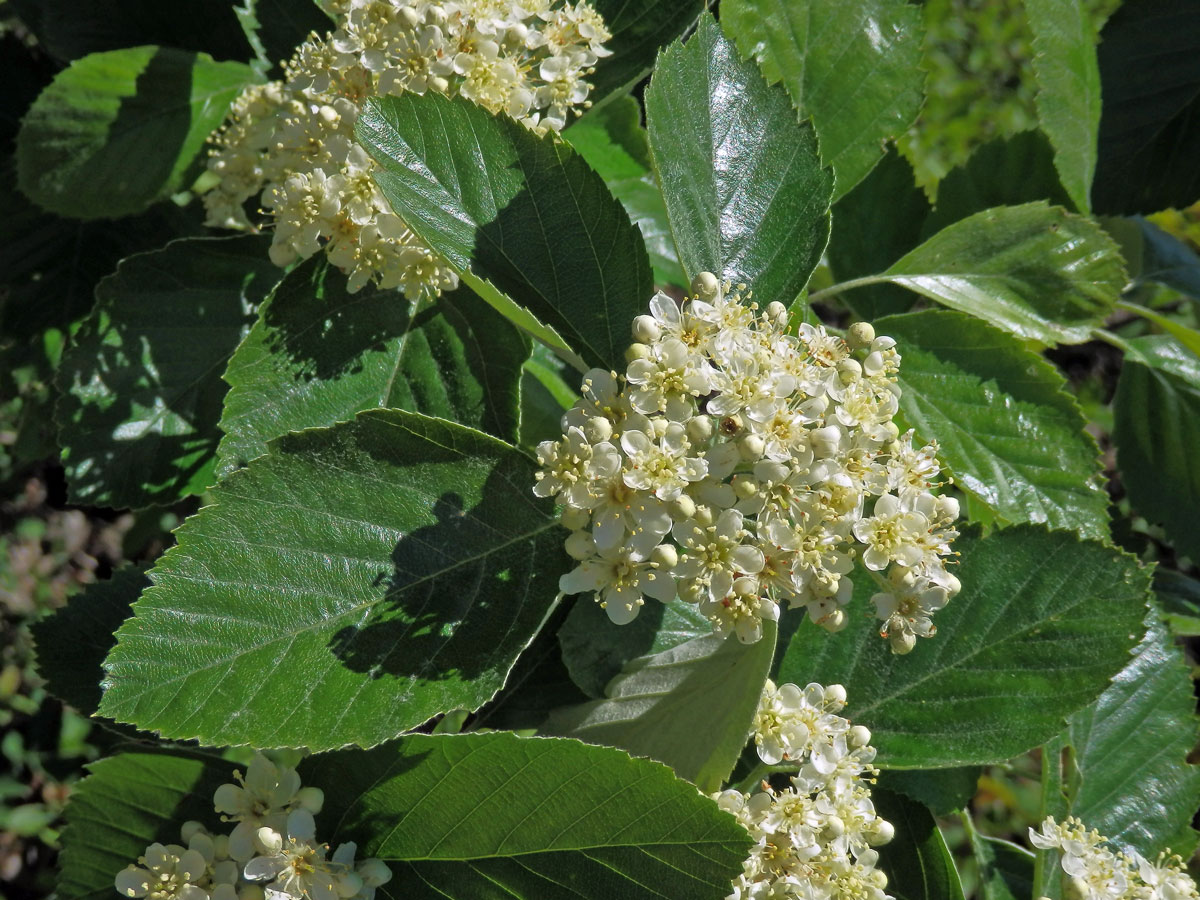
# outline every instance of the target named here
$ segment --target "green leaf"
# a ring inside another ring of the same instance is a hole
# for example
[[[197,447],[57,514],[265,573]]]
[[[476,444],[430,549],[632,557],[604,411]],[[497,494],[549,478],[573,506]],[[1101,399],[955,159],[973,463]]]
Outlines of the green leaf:
[[[172,737],[195,737],[206,743],[322,749],[380,743],[453,708],[475,709],[495,694],[555,600],[557,576],[568,568],[552,505],[533,497],[534,462],[502,442],[460,425],[397,410],[361,412],[351,423],[284,436],[271,444],[268,453],[214,487],[211,503],[176,532],[178,540],[150,573],[154,584],[138,602],[106,663],[108,678],[100,713]]]
[[[1084,342],[1108,314],[1128,279],[1115,243],[1095,222],[1041,202],[990,209],[946,227],[889,268],[883,278],[950,307],[977,316],[1024,339],[1047,344]]]
[[[962,767],[963,768],[927,770],[903,770],[893,769],[883,770],[878,778],[879,786],[893,793],[900,793],[926,807],[935,815],[944,816],[967,807],[977,792],[977,784],[982,771],[981,766]]]
[[[1028,526],[1014,526],[981,539],[977,529],[967,529],[954,544],[961,557],[955,572],[963,586],[961,594],[936,615],[937,635],[921,641],[909,656],[893,656],[878,635],[878,623],[867,612],[875,585],[860,568],[855,577],[854,614],[847,629],[832,636],[806,620],[787,649],[779,678],[801,685],[811,681],[844,684],[850,697],[846,715],[871,729],[880,767],[929,769],[1001,762],[1041,743],[1060,730],[1063,717],[1093,701],[1125,663],[1141,627],[1150,575],[1132,558],[1096,542]]]
[[[1103,101],[1099,135],[1099,155],[1092,197],[1096,211],[1108,214],[1150,213],[1170,207],[1186,208],[1200,196],[1200,168],[1193,163],[1200,153],[1200,8],[1187,0],[1142,0],[1123,4],[1105,24],[1098,52]]]
[[[680,261],[689,278],[707,270],[735,283],[747,282],[761,302],[791,302],[805,286],[828,241],[832,174],[821,166],[815,134],[810,124],[799,122],[784,90],[769,86],[753,62],[741,60],[712,17],[705,14],[687,45],[673,44],[661,56],[645,97],[650,143]]]
[[[1100,75],[1095,46],[1096,40],[1091,11],[1081,0],[1027,0],[1024,8],[1034,35],[1033,75],[1038,88],[1035,100],[1039,122],[1054,147],[1055,166],[1076,210],[1086,213],[1090,211],[1090,191],[1097,160],[1097,138],[1101,112]]]
[[[827,256],[835,280],[843,281],[880,272],[919,243],[922,224],[930,214],[930,206],[925,194],[915,183],[912,167],[893,147],[861,182],[839,199],[833,210],[832,229]],[[869,321],[889,313],[904,313],[917,301],[912,293],[893,285],[883,284],[868,286],[844,295],[843,300],[862,318]]]
[[[1033,878],[1034,855],[1026,849],[1013,843],[997,838],[979,835],[973,827],[969,829],[972,849],[979,867],[979,897],[983,900],[1029,900],[1033,895]]]
[[[619,900],[673,896],[725,898],[752,843],[733,818],[655,761],[633,759],[614,749],[588,746],[571,740],[520,737],[500,732],[457,735],[417,735],[367,753],[347,753],[313,758],[302,770],[306,783],[327,784],[322,831],[332,826],[333,841],[358,841],[360,854],[388,861],[395,877],[379,891],[384,897],[437,897],[473,900],[512,898]]]
[[[55,895],[63,900],[112,900],[116,873],[138,860],[151,842],[180,843],[180,826],[189,819],[199,820],[216,829],[212,798],[217,786],[232,780],[233,765],[214,758],[162,752],[142,751],[121,753],[88,765],[91,774],[73,789],[65,814],[60,873]]]
[[[592,698],[604,698],[607,684],[619,674],[624,666],[638,656],[658,654],[693,639],[711,634],[712,626],[694,605],[681,602],[647,604],[634,621],[622,626],[614,625],[599,605],[585,596],[576,601],[558,635],[564,662],[574,681]]]
[[[1153,522],[1161,522],[1180,553],[1200,561],[1200,535],[1195,526],[1195,511],[1200,500],[1200,470],[1193,464],[1200,434],[1200,360],[1169,337],[1142,337],[1129,341],[1130,351],[1125,356],[1114,402],[1115,425],[1113,431],[1120,474],[1134,509]]]
[[[1002,523],[1032,522],[1077,531],[1081,536],[1105,539],[1108,534],[1107,498],[1096,441],[1084,431],[1086,421],[1055,367],[1016,339],[969,316],[946,310],[929,310],[878,320],[879,332],[896,338],[903,359],[900,370],[900,418],[904,426],[914,428],[921,442],[938,441],[938,457],[951,472],[956,486],[994,510]]]
[[[1183,656],[1154,608],[1145,616],[1146,633],[1130,661],[1094,703],[1070,717],[1064,738],[1074,749],[1079,778],[1072,795],[1071,813],[1124,849],[1134,849],[1151,859],[1169,848],[1188,856],[1195,845],[1195,835],[1190,828],[1200,790],[1200,768],[1187,762],[1200,734],[1190,673]],[[1181,836],[1189,841],[1190,847],[1178,844]]]
[[[1149,281],[1160,283],[1200,301],[1200,258],[1189,245],[1140,216],[1135,216],[1128,220],[1115,220],[1134,226],[1138,265],[1130,264],[1131,272],[1135,277],[1135,284],[1142,284]]]
[[[812,117],[820,140],[822,161],[833,168],[836,178],[835,199],[847,193],[880,161],[887,140],[902,135],[915,120],[923,100],[921,8],[898,0],[736,0],[721,5],[722,20],[744,56],[757,58],[769,82],[782,81],[802,115]]]
[[[579,397],[566,379],[579,382],[578,373],[569,371],[563,362],[544,344],[534,342],[532,355],[523,365],[520,389],[521,416],[520,421],[520,444],[531,449],[544,440],[559,440],[562,436],[561,416]]]
[[[1064,189],[1055,166],[1053,149],[1043,132],[1034,130],[994,139],[974,150],[964,165],[954,168],[938,183],[936,208],[920,228],[923,239],[960,220],[993,207],[1012,206],[1046,199],[1053,205],[1069,206],[1072,201]]]
[[[647,756],[670,765],[680,777],[690,780],[705,792],[717,791],[733,769],[743,749],[771,665],[776,637],[775,623],[766,622],[761,641],[743,646],[733,634],[725,637],[709,634],[658,653],[633,659],[608,686],[606,699],[561,709],[552,715],[542,730],[620,748],[639,756]]]
[[[224,376],[230,387],[220,425],[226,436],[220,441],[218,474],[222,476],[265,452],[267,442],[286,433],[348,420],[358,411],[380,407],[398,408],[451,420],[515,442],[517,438],[520,369],[530,350],[528,338],[465,287],[416,307],[396,291],[368,288],[348,294],[344,277],[316,258],[290,272],[263,306],[259,318],[232,357]]]
[[[220,60],[249,60],[251,50],[230,0],[176,0],[168,5],[157,0],[6,0],[8,4],[36,37],[41,48],[64,62],[95,53],[150,44],[207,53]]]
[[[895,827],[895,838],[879,848],[879,868],[888,874],[887,893],[901,900],[963,900],[963,889],[951,855],[930,811],[920,804],[894,793],[876,788],[871,791],[871,799],[878,814]]]
[[[214,62],[209,56],[165,47],[146,46],[93,54],[71,64],[42,92],[25,117],[17,142],[18,186],[41,207],[64,216],[84,219],[113,218],[140,212],[154,202],[187,186],[183,177],[210,134],[222,122],[234,98],[258,77],[249,66],[234,62]]]
[[[201,491],[211,483],[224,388],[220,373],[250,325],[252,307],[268,293],[282,274],[266,257],[266,239],[256,236],[218,239],[192,238],[174,241],[162,249],[126,258],[96,289],[97,307],[63,358],[58,380],[61,393],[57,413],[71,500],[100,506],[133,507],[169,502]]]
[[[489,302],[500,307],[514,302],[529,311],[520,323],[546,342],[553,342],[532,316],[554,329],[588,364],[623,370],[631,320],[645,309],[653,292],[651,271],[641,235],[601,180],[569,146],[551,134],[540,138],[508,116],[495,116],[465,99],[407,93],[401,96],[370,100],[356,123],[356,137],[383,167],[374,177],[395,212]]]
[[[706,0],[640,0],[634,3],[627,0],[594,0],[591,4],[602,16],[612,37],[605,45],[613,54],[598,60],[594,74],[587,79],[593,86],[589,99],[596,103],[611,95],[624,93],[651,70],[658,50],[685,32],[705,9]]]
[[[622,96],[584,116],[564,134],[570,144],[603,179],[612,193],[624,206],[631,219],[639,228],[646,244],[656,283],[672,284],[686,289],[690,285],[680,266],[662,194],[650,169],[648,137],[640,124],[640,106],[632,96]]]
[[[132,613],[131,607],[141,593],[150,583],[144,567],[128,566],[115,572],[111,579],[91,584],[61,607],[33,625],[32,634],[36,647],[37,669],[50,692],[86,715],[94,715],[101,700],[102,663],[116,642],[115,631]]]
[[[1175,636],[1200,637],[1200,581],[1169,569],[1157,568],[1154,577],[1154,592],[1163,611],[1165,621]]]

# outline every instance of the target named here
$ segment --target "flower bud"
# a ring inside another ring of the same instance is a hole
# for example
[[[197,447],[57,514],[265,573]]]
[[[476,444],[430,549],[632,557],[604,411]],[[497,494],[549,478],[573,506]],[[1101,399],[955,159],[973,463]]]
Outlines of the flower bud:
[[[702,444],[711,439],[713,432],[713,423],[711,417],[702,415],[693,417],[687,422],[686,427],[687,433],[689,440],[695,444]]]
[[[858,380],[862,377],[863,367],[857,360],[848,358],[840,361],[837,366],[839,377],[843,384],[848,384]]]
[[[611,423],[608,419],[598,416],[589,419],[585,425],[583,430],[588,442],[594,444],[607,441],[613,436],[613,428]]]
[[[847,701],[847,693],[845,687],[840,684],[833,684],[825,687],[824,694],[826,707],[836,710],[843,708]]]
[[[860,748],[869,745],[872,736],[870,730],[864,726],[860,725],[850,727],[847,737],[849,744],[854,748]]]
[[[912,632],[906,631],[893,632],[888,635],[888,639],[891,646],[892,652],[898,655],[903,655],[910,652],[914,649],[916,642],[916,636]]]
[[[867,322],[856,322],[849,327],[846,334],[846,340],[848,345],[853,349],[861,349],[869,346],[875,338],[875,332],[873,326]]]
[[[706,301],[716,300],[720,294],[720,282],[712,272],[700,272],[693,280],[691,284],[691,290],[693,294]]]
[[[810,431],[810,443],[815,454],[820,457],[829,457],[837,453],[842,437],[842,430],[836,425],[830,425]]]
[[[778,301],[773,301],[766,307],[766,315],[773,323],[780,327],[786,327],[789,316],[788,310],[784,304]]]
[[[324,793],[320,788],[312,787],[303,787],[297,793],[296,798],[298,805],[315,815],[319,813],[323,807],[324,797]]]
[[[625,352],[625,358],[628,363],[638,359],[647,359],[651,358],[652,354],[650,347],[643,343],[634,343],[629,346]]]
[[[651,315],[640,315],[634,318],[632,328],[633,340],[645,344],[653,343],[661,337],[661,329],[657,321]]]
[[[938,496],[935,501],[937,513],[942,517],[951,521],[955,520],[959,517],[960,509],[959,502],[956,498],[949,496]]]
[[[712,525],[714,520],[713,510],[707,506],[697,505],[693,517],[692,517],[700,526],[705,527]]]
[[[566,552],[574,559],[582,561],[592,556],[596,549],[594,541],[590,533],[585,531],[576,531],[569,536],[565,543]]]
[[[761,435],[753,434],[747,434],[738,441],[738,446],[739,452],[743,460],[750,461],[757,461],[762,458],[765,448],[765,440]]]
[[[682,494],[668,504],[668,511],[671,517],[675,521],[679,521],[691,518],[696,515],[697,509],[695,502],[691,497],[685,494]]]
[[[652,550],[650,556],[650,561],[656,564],[661,568],[668,570],[672,570],[678,563],[678,555],[677,548],[672,544],[667,543],[659,545]]]
[[[575,507],[568,507],[563,510],[561,518],[561,524],[566,528],[573,531],[585,529],[590,523],[591,516],[589,511]]]
[[[881,818],[877,818],[874,823],[869,834],[869,843],[873,845],[880,845],[888,843],[894,838],[895,834],[894,826],[889,822]]]

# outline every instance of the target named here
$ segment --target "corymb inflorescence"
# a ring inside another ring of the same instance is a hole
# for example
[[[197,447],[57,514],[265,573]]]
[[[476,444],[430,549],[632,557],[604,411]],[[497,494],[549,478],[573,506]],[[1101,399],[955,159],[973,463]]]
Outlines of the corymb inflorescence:
[[[660,292],[650,301],[650,313],[636,317],[624,374],[594,369],[584,376],[581,399],[563,416],[563,438],[539,444],[537,494],[563,504],[562,522],[572,531],[565,548],[579,564],[559,581],[567,594],[593,592],[614,623],[634,620],[647,597],[663,602],[677,598],[698,605],[718,633],[733,631],[746,643],[760,639],[763,620],[777,620],[780,606],[804,607],[816,622],[834,632],[844,626],[856,558],[881,587],[872,599],[892,649],[902,654],[935,631],[930,617],[958,592],[960,584],[946,567],[959,511],[956,499],[932,493],[939,474],[935,444],[915,447],[912,432],[901,434],[892,420],[898,410],[900,357],[895,342],[864,323],[853,324],[844,338],[807,323],[790,333],[788,310],[776,301],[764,309],[706,272],[693,282],[693,296],[680,304]]]
[[[587,3],[556,0],[326,0],[338,28],[325,37],[311,36],[285,66],[285,80],[251,87],[235,102],[228,121],[214,136],[208,167],[216,184],[203,195],[210,226],[254,230],[259,226],[246,215],[245,202],[258,197],[272,227],[271,259],[282,267],[324,250],[331,262],[348,275],[351,292],[373,282],[382,288],[401,288],[411,300],[457,286],[457,276],[395,215],[370,176],[377,165],[355,141],[354,126],[364,101],[369,97],[430,92],[466,97],[494,113],[511,115],[536,131],[561,130],[572,116],[588,106],[588,76],[598,59],[611,53],[603,45],[610,36],[600,15]]]

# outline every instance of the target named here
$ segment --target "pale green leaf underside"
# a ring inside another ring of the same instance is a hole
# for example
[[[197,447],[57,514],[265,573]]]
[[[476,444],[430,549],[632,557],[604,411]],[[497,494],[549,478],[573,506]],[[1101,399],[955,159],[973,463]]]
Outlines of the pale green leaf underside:
[[[867,612],[875,585],[863,570],[855,572],[854,612],[845,631],[831,635],[805,621],[787,649],[777,680],[803,684],[812,680],[845,684],[849,697],[847,716],[871,729],[882,767],[911,768],[954,767],[1003,761],[1056,735],[1064,717],[1093,701],[1125,663],[1140,631],[1150,576],[1131,558],[1096,542],[1031,526],[1014,526],[983,538],[972,528],[954,542],[961,556],[954,572],[963,585],[961,593],[934,617],[937,635],[920,641],[909,656],[894,656],[878,634],[879,623]]]
[[[395,212],[489,302],[501,304],[480,282],[484,282],[554,330],[589,364],[623,369],[631,320],[645,308],[653,291],[653,279],[641,234],[601,179],[566,143],[552,135],[538,137],[508,116],[494,116],[464,98],[449,99],[433,93],[422,96],[408,94],[369,101],[355,128],[358,139],[381,165],[374,178]]]
[[[987,505],[1006,523],[1028,522],[1077,531],[1083,537],[1106,538],[1108,496],[1103,487],[1099,451],[1093,438],[1084,431],[1086,421],[1055,368],[1016,339],[972,317],[948,310],[930,310],[878,320],[878,332],[897,338],[902,358],[900,373],[902,425],[914,428],[921,442],[937,441],[938,457],[953,476],[955,485]]]
[[[633,754],[650,757],[670,765],[680,777],[692,781],[705,791],[716,791],[734,768],[743,747],[773,658],[776,635],[775,623],[765,622],[761,641],[743,646],[734,635],[698,637],[661,652],[631,660],[606,689],[607,699],[555,710],[543,728],[544,732],[577,737],[586,741],[619,747]]]
[[[618,750],[554,738],[524,738],[502,733],[417,736],[366,753],[315,757],[304,773],[306,780],[337,787],[326,789],[334,804],[322,816],[336,840],[357,840],[362,853],[390,862],[396,877],[380,893],[393,898],[440,896],[458,900],[592,898],[725,898],[749,847],[749,838],[731,817],[655,761],[631,759]]]
[[[1090,191],[1097,160],[1097,145],[1101,108],[1100,76],[1095,45],[1096,39],[1089,8],[1080,0],[1026,0],[1025,8],[1034,36],[1033,74],[1038,87],[1035,101],[1039,122],[1055,149],[1055,165],[1077,211],[1090,212]]]
[[[812,125],[799,122],[783,88],[768,85],[754,62],[741,60],[712,17],[705,15],[686,45],[673,44],[661,55],[645,98],[650,146],[681,264],[689,278],[708,270],[734,283],[749,283],[760,303],[778,301],[789,305],[805,286],[828,241],[832,173],[822,167]]]
[[[722,20],[744,56],[757,58],[769,82],[782,81],[801,116],[812,116],[819,137],[823,162],[832,167],[836,177],[835,199],[847,193],[877,164],[883,154],[886,141],[904,133],[916,118],[923,101],[925,75],[921,68],[921,12],[918,6],[895,0],[735,0],[721,5]]]
[[[316,258],[289,273],[262,309],[257,321],[231,358],[223,379],[230,384],[220,425],[225,434],[219,447],[218,475],[223,475],[265,452],[267,442],[286,433],[347,420],[360,410],[398,407],[474,427],[511,442],[517,441],[520,372],[530,350],[528,338],[465,287],[415,306],[397,291],[366,288],[352,295],[345,290],[345,277]]]
[[[100,714],[175,738],[197,738],[205,743],[323,749],[380,743],[453,708],[477,708],[499,690],[516,657],[534,635],[556,594],[557,577],[567,568],[551,506],[532,495],[534,465],[526,456],[494,438],[456,424],[396,410],[362,412],[350,423],[288,435],[271,444],[266,454],[213,489],[213,502],[176,532],[179,541],[150,573],[155,585],[143,595],[106,663],[108,678]]]
[[[1041,202],[984,210],[943,229],[890,267],[883,277],[952,308],[975,315],[1019,337],[1044,344],[1084,342],[1111,311],[1128,279],[1114,241],[1093,221]]]

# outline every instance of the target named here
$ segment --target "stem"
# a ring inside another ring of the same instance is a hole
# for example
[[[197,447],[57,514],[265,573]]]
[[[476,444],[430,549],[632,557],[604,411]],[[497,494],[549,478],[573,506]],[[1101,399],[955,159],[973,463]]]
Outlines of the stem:
[[[1105,342],[1127,354],[1132,352],[1132,349],[1126,341],[1114,333],[1104,329],[1096,328],[1091,332],[1094,338]]]
[[[787,764],[771,765],[760,761],[745,778],[731,787],[747,795],[758,783],[771,774],[782,772],[795,773],[798,767],[793,764]]]
[[[808,302],[813,303],[854,288],[883,283],[888,283],[892,280],[890,275],[874,275],[853,279],[832,285],[809,295]]]

